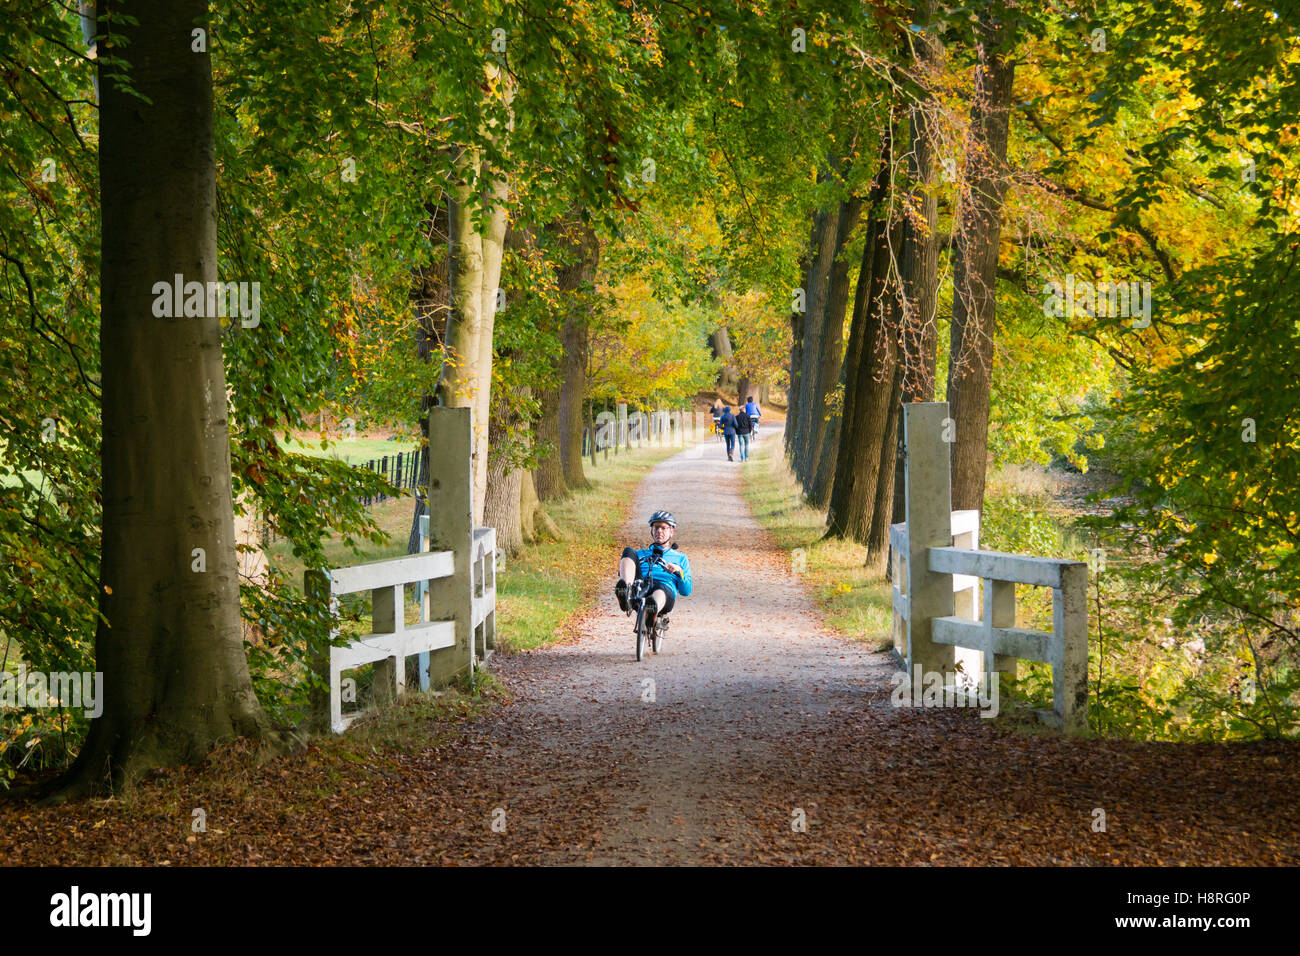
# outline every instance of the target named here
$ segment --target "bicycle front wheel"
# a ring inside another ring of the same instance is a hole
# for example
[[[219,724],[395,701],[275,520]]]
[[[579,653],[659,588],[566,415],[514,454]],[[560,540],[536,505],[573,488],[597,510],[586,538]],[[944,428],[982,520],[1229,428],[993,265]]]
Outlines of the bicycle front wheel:
[[[644,608],[637,613],[636,632],[636,659],[638,662],[642,661],[644,656],[646,632]]]

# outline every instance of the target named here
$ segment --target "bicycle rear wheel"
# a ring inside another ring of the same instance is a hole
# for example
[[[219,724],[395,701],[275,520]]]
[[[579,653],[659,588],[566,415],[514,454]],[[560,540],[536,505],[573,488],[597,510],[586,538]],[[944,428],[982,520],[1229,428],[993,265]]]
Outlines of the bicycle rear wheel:
[[[656,655],[660,652],[662,637],[662,629],[657,622],[652,632],[652,649]]]

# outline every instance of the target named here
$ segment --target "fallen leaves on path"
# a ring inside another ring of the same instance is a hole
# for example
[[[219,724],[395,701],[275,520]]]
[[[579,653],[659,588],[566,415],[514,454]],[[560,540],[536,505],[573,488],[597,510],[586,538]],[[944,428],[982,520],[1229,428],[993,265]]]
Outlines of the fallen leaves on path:
[[[641,514],[668,505],[680,520],[680,545],[692,559],[696,590],[678,603],[663,653],[636,664],[629,621],[613,607],[611,569],[592,568],[596,608],[570,623],[562,644],[495,662],[511,700],[454,726],[410,716],[422,746],[360,753],[334,742],[258,767],[234,758],[213,770],[160,773],[130,798],[47,808],[0,802],[0,855],[8,864],[303,865],[360,864],[668,864],[1155,865],[1300,864],[1300,784],[1294,743],[1180,745],[1073,739],[994,726],[969,711],[890,707],[891,658],[826,632],[805,588],[729,486],[735,465],[709,455],[700,458],[678,457],[650,472],[626,529],[629,544],[645,536]],[[206,811],[206,833],[191,830],[195,807]]]

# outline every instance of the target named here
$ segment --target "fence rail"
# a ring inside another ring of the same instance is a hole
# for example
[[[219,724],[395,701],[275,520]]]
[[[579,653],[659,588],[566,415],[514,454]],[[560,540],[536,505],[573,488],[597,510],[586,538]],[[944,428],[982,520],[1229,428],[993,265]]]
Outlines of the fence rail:
[[[328,710],[330,730],[341,734],[358,715],[342,713],[342,672],[375,662],[373,688],[377,700],[383,702],[405,691],[405,657],[453,647],[456,643],[455,620],[432,620],[409,626],[405,624],[405,585],[451,576],[454,570],[454,554],[450,551],[439,551],[334,569],[305,571],[305,588],[315,599],[329,599],[331,612],[337,613],[339,596],[369,590],[371,594],[373,632],[360,636],[345,646],[330,646],[322,675],[327,680],[329,691]],[[331,629],[331,639],[338,637],[338,628]]]

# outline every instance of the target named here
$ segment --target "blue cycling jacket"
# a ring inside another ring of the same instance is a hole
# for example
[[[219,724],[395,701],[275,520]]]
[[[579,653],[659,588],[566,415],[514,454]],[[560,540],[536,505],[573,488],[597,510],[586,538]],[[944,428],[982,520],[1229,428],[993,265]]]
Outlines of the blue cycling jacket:
[[[692,579],[689,561],[684,553],[673,548],[665,548],[661,557],[665,563],[679,565],[682,569],[682,574],[679,578],[656,565],[651,567],[653,556],[653,546],[637,550],[638,568],[638,577],[647,577],[671,591],[674,595],[689,596],[692,589]]]

